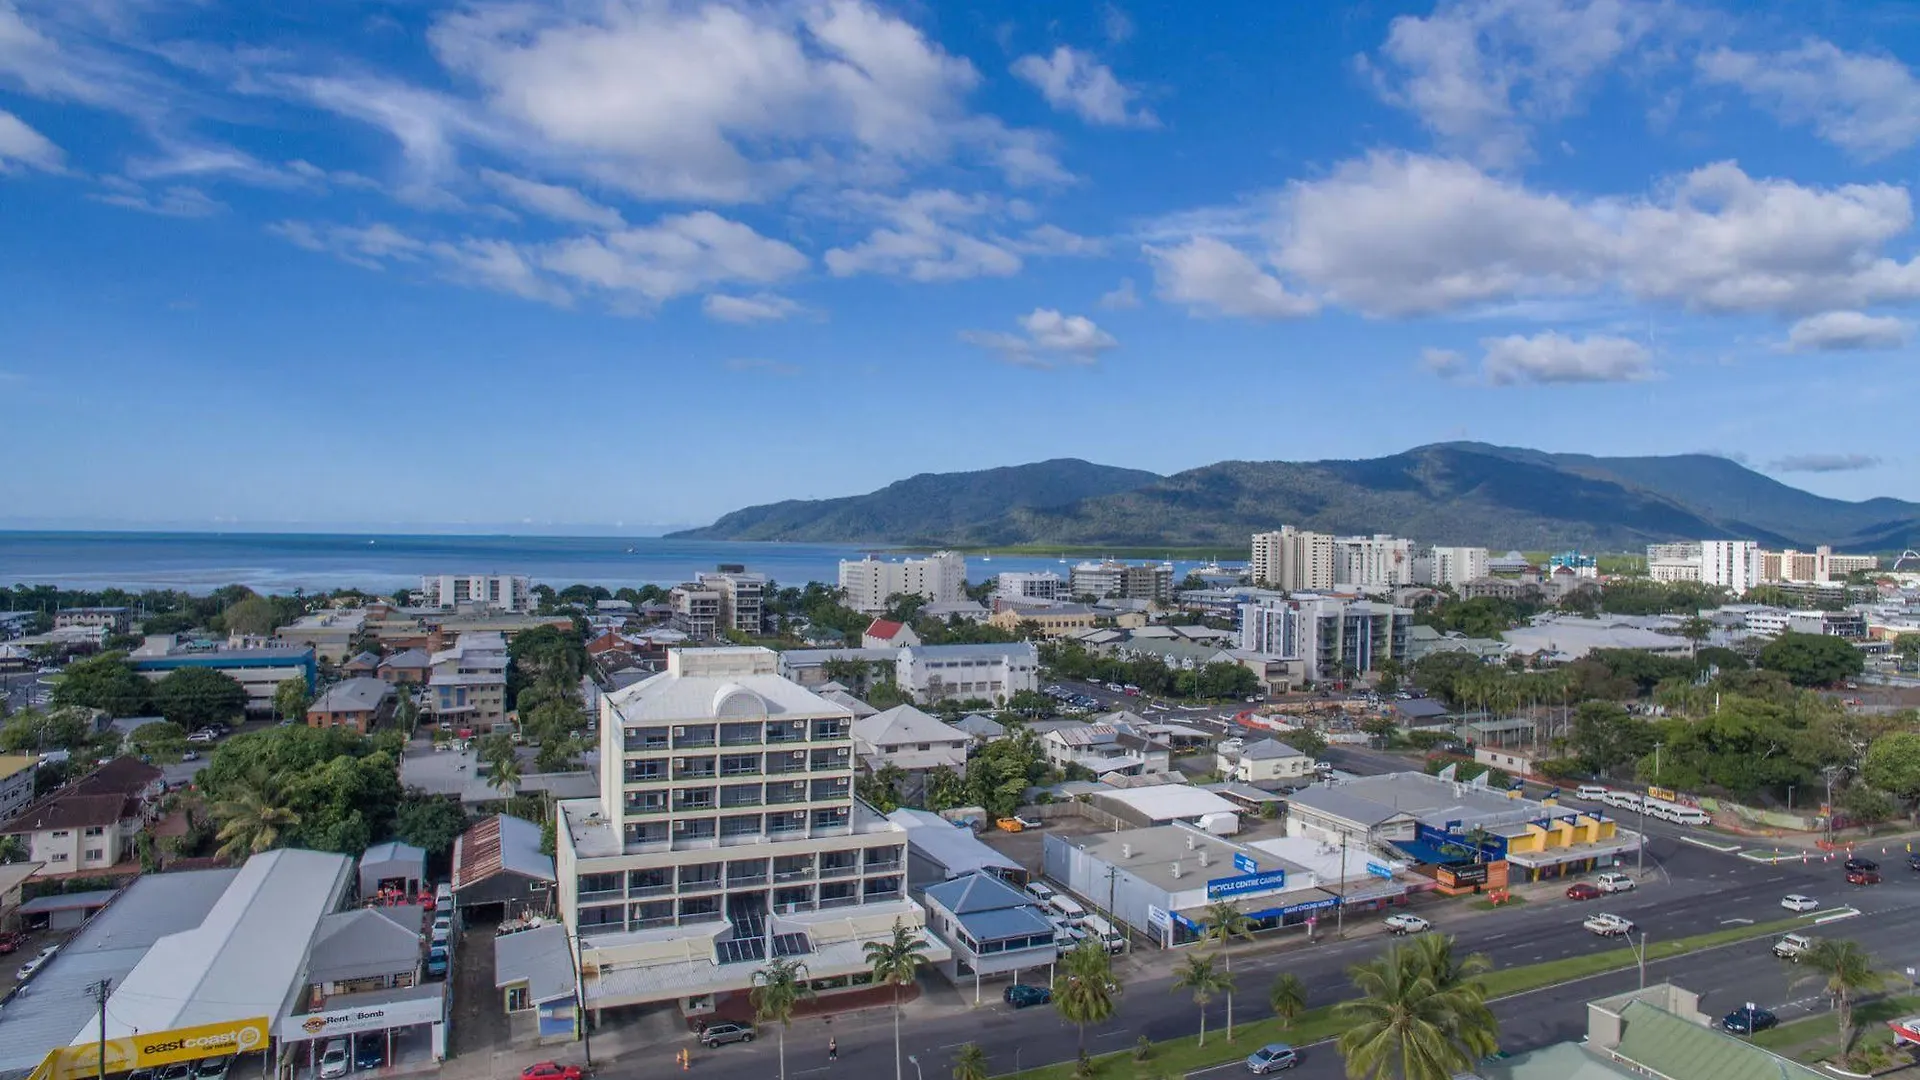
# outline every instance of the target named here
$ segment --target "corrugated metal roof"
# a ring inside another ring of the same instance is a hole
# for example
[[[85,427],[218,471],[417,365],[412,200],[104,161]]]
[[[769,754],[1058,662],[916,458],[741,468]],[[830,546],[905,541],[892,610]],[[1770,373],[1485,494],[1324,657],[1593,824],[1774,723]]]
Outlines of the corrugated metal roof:
[[[315,934],[308,981],[316,983],[337,982],[376,976],[388,976],[414,970],[421,961],[421,929],[424,909],[413,904],[388,908],[367,908],[325,916]]]
[[[1618,1057],[1663,1076],[1702,1080],[1815,1080],[1823,1074],[1720,1031],[1696,1025],[1647,1003],[1634,1000],[1620,1012],[1626,1026],[1615,1052]]]
[[[553,883],[556,877],[552,859],[541,852],[541,829],[533,823],[507,815],[498,815],[477,823],[460,836],[455,845],[452,883],[456,892],[503,871]]]
[[[926,891],[926,897],[955,915],[968,915],[988,911],[1032,906],[1035,902],[1033,897],[1013,887],[997,877],[982,873],[972,873],[929,887]]]
[[[16,910],[21,914],[38,914],[106,906],[118,894],[118,890],[96,890],[92,891],[41,896],[26,902]]]
[[[521,981],[527,982],[531,1003],[538,1004],[573,996],[576,988],[572,958],[565,926],[557,923],[496,937],[494,944],[495,958],[495,987],[502,988]]]

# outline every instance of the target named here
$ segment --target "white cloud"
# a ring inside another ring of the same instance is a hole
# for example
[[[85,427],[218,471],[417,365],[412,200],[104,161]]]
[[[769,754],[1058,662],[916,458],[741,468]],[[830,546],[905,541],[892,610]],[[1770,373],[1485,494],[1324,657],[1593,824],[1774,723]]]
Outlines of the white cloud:
[[[651,304],[694,292],[735,283],[766,284],[803,272],[810,263],[806,255],[784,242],[763,236],[748,226],[707,210],[665,217],[651,225],[613,232],[601,237],[575,237],[544,247],[536,258],[542,268],[587,286]]]
[[[1665,12],[1655,5],[1632,0],[1445,0],[1428,16],[1402,15],[1392,21],[1378,61],[1360,61],[1386,101],[1412,111],[1442,144],[1487,164],[1505,164],[1527,156],[1531,125],[1564,117],[1579,106],[1582,96],[1599,75],[1651,31]]]
[[[1480,364],[1481,376],[1491,385],[1595,383],[1640,381],[1652,377],[1648,351],[1634,340],[1595,334],[1578,340],[1550,331],[1532,336],[1514,335],[1482,339],[1484,354]]]
[[[889,222],[855,245],[829,249],[823,259],[829,271],[837,278],[869,273],[903,277],[924,282],[1012,276],[1024,265],[1016,246],[1001,239],[969,231],[966,227],[1007,213],[1004,205],[991,197],[962,195],[948,189],[916,191],[904,197],[852,194],[842,199],[848,209],[867,213]]]
[[[133,185],[115,188],[111,193],[93,195],[96,200],[106,204],[162,216],[188,218],[208,217],[225,209],[225,205],[196,188],[184,186],[171,186],[157,193],[149,193]]]
[[[1129,15],[1116,5],[1109,3],[1102,9],[1103,33],[1109,43],[1120,44],[1131,38],[1135,31],[1135,26]]]
[[[1422,350],[1420,364],[1423,369],[1442,378],[1451,379],[1464,375],[1468,368],[1468,362],[1462,354],[1454,350],[1438,348],[1427,348]]]
[[[13,114],[0,109],[0,173],[4,173],[13,165],[23,165],[50,172],[61,171],[65,155],[58,146]]]
[[[1770,461],[1767,466],[1771,471],[1784,472],[1829,473],[1867,470],[1881,465],[1881,459],[1875,456],[1860,454],[1822,453],[1807,453],[1786,456]]]
[[[1163,248],[1149,245],[1142,248],[1153,264],[1158,296],[1168,301],[1186,305],[1192,312],[1264,319],[1296,318],[1314,313],[1319,305],[1311,298],[1292,293],[1278,279],[1263,271],[1251,257],[1221,240],[1198,235],[1181,245]]]
[[[1100,307],[1110,310],[1120,310],[1138,307],[1141,302],[1132,278],[1123,278],[1117,287],[1101,296],[1098,302]]]
[[[606,229],[616,229],[625,225],[621,215],[613,209],[598,203],[573,188],[534,181],[490,169],[481,169],[480,175],[482,179],[523,208],[558,221],[575,223]]]
[[[999,352],[1004,359],[1023,366],[1049,368],[1065,363],[1085,365],[1094,363],[1099,354],[1117,347],[1118,341],[1084,316],[1068,316],[1055,309],[1037,308],[1032,312],[1016,319],[1024,334],[970,330],[960,333],[961,341]]]
[[[1920,79],[1904,64],[1891,57],[1849,53],[1824,40],[1810,40],[1797,49],[1764,54],[1717,49],[1698,58],[1698,67],[1706,81],[1739,87],[1764,108],[1789,123],[1810,125],[1822,138],[1864,159],[1877,159],[1920,143]]]
[[[720,321],[734,323],[746,323],[784,320],[805,310],[802,305],[788,298],[775,294],[762,292],[747,296],[713,294],[704,298],[702,308],[707,317]]]
[[[1073,113],[1089,123],[1111,126],[1157,127],[1158,121],[1151,111],[1131,104],[1137,93],[1123,85],[1108,67],[1089,54],[1066,46],[1059,46],[1048,57],[1032,54],[1017,58],[1011,69],[1015,75],[1036,87],[1051,106],[1060,111]]]
[[[392,261],[416,261],[427,251],[428,245],[383,222],[368,226],[319,225],[293,220],[285,220],[268,225],[267,231],[309,251],[330,254],[343,260],[370,269],[382,269]]]
[[[428,251],[438,261],[442,277],[456,283],[484,288],[563,307],[571,305],[572,296],[565,288],[542,277],[523,251],[515,245],[499,239],[468,238],[456,243],[439,242],[429,245]]]
[[[1896,317],[1868,315],[1857,311],[1832,311],[1804,318],[1793,324],[1782,347],[1791,352],[1852,351],[1898,348],[1907,342],[1912,332],[1911,324]]]

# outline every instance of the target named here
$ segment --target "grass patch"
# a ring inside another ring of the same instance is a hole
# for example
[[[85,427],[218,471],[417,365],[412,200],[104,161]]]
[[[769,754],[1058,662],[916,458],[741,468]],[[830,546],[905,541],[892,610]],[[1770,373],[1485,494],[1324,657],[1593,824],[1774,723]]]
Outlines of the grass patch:
[[[1331,1005],[1305,1011],[1289,1028],[1272,1017],[1235,1025],[1235,1041],[1227,1043],[1223,1030],[1209,1029],[1205,1047],[1199,1046],[1197,1034],[1156,1043],[1146,1062],[1134,1062],[1132,1049],[1093,1058],[1095,1076],[1101,1080],[1151,1080],[1178,1077],[1192,1071],[1235,1061],[1268,1042],[1283,1041],[1302,1047],[1337,1035],[1342,1026],[1334,1021]],[[1496,970],[1482,977],[1490,1000],[1594,975],[1633,967],[1638,961],[1632,948],[1622,948],[1589,955]],[[1722,930],[1664,942],[1650,942],[1646,953],[1649,961],[1804,927],[1804,920],[1785,919]],[[1069,1061],[1008,1074],[1021,1080],[1072,1080],[1075,1064]],[[1238,998],[1244,1001],[1263,993],[1265,987],[1245,986]],[[1860,1017],[1867,1016],[1864,1004],[1855,1010]],[[1333,1053],[1330,1047],[1316,1052]]]
[[[1510,894],[1506,900],[1497,904],[1490,898],[1481,898],[1469,902],[1468,907],[1480,910],[1492,910],[1500,908],[1507,908],[1525,905],[1528,901],[1525,897],[1517,894]]]
[[[1831,1010],[1790,1022],[1757,1034],[1752,1040],[1757,1045],[1808,1064],[1838,1057],[1842,1051],[1836,1016]],[[1920,1013],[1920,996],[1896,995],[1857,1003],[1853,1011],[1857,1033],[1850,1051],[1858,1053],[1892,1045],[1893,1034],[1885,1022]],[[1905,979],[1891,980],[1904,985]]]

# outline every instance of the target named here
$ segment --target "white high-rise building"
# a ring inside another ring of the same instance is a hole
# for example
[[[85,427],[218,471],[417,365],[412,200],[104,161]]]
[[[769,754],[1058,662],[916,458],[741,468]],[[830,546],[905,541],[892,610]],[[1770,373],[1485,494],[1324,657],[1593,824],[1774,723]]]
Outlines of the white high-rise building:
[[[1409,584],[1412,580],[1412,541],[1384,535],[1338,537],[1334,542],[1335,575],[1337,584],[1359,587],[1389,587]]]
[[[932,603],[957,602],[965,597],[966,565],[963,555],[950,551],[941,551],[922,558],[912,558],[896,561],[882,561],[871,556],[858,560],[842,560],[839,565],[839,586],[845,593],[847,606],[866,613],[886,610],[888,597],[895,594],[922,596]]]
[[[1290,591],[1313,591],[1333,588],[1336,579],[1335,538],[1330,534],[1299,530],[1291,526],[1283,526],[1280,530],[1253,535],[1249,570],[1255,585]]]
[[[1374,671],[1388,659],[1407,660],[1413,609],[1372,601],[1341,597],[1303,595],[1288,599],[1265,599],[1239,606],[1239,648],[1285,662],[1291,676],[1313,682]]]
[[[570,934],[577,935],[585,1007],[597,1009],[689,998],[744,996],[766,960],[778,957],[800,960],[813,980],[839,980],[868,971],[864,945],[891,937],[896,922],[928,940],[931,958],[944,959],[951,950],[926,931],[924,910],[906,895],[906,832],[855,798],[851,712],[778,675],[776,653],[758,647],[674,650],[665,672],[602,697],[600,712],[600,797],[559,802],[556,859],[560,913]]]
[[[1001,572],[996,579],[996,591],[999,596],[1006,599],[1024,599],[1055,600],[1070,595],[1067,582],[1057,573],[1051,571],[1031,572],[1009,572]]]
[[[1648,574],[1653,581],[1666,583],[1701,580],[1702,566],[1702,544],[1698,542],[1674,542],[1647,545]]]
[[[1412,583],[1435,586],[1450,586],[1457,589],[1467,582],[1487,577],[1488,551],[1485,547],[1435,546],[1413,560],[1411,576]]]
[[[1701,542],[1701,581],[1706,584],[1724,587],[1739,595],[1757,586],[1761,580],[1762,561],[1758,542],[1741,540],[1709,540]]]
[[[468,607],[501,612],[525,613],[533,610],[534,602],[530,589],[530,579],[524,575],[496,574],[476,574],[464,575],[448,574],[444,575],[426,575],[421,578],[419,603],[425,607],[451,609]]]

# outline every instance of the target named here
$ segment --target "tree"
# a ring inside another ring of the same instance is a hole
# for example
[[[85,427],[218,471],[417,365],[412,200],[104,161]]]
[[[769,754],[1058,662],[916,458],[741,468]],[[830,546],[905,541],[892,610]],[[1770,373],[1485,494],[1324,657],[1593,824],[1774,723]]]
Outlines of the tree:
[[[449,852],[457,838],[467,827],[466,816],[457,799],[425,795],[412,795],[403,799],[396,810],[394,832],[397,839],[420,848],[432,855]]]
[[[1864,657],[1854,646],[1844,639],[1827,635],[1786,632],[1781,634],[1761,649],[1758,658],[1760,668],[1782,672],[1797,686],[1807,687],[1832,685],[1859,674],[1864,668]]]
[[[275,714],[284,720],[297,722],[303,719],[311,703],[311,697],[306,680],[300,677],[294,677],[282,681],[275,687],[274,706]]]
[[[221,843],[218,855],[234,862],[271,849],[282,839],[284,830],[300,823],[299,814],[287,806],[284,794],[269,775],[263,774],[254,777],[213,806],[213,815],[219,826],[216,836]]]
[[[510,736],[505,734],[488,735],[482,740],[477,756],[478,761],[488,770],[488,785],[504,795],[512,795],[522,777],[517,752]]]
[[[1450,939],[1430,933],[1408,946],[1394,946],[1384,955],[1349,969],[1360,998],[1335,1005],[1334,1018],[1344,1027],[1336,1043],[1347,1064],[1347,1075],[1355,1080],[1449,1080],[1498,1048],[1498,1024],[1485,1003],[1484,986],[1471,978],[1485,968],[1484,957],[1474,956],[1458,963],[1452,957]]]
[[[987,1059],[985,1053],[977,1043],[970,1042],[963,1045],[956,1054],[952,1074],[952,1080],[988,1080]]]
[[[1833,1006],[1842,1047],[1850,1046],[1853,1038],[1853,1007],[1860,992],[1881,989],[1885,977],[1873,970],[1869,957],[1855,941],[1841,939],[1823,938],[1817,940],[1814,947],[1801,955],[1800,962],[1811,973],[1795,983],[1824,980],[1823,988]]]
[[[1684,619],[1678,628],[1680,636],[1693,643],[1696,647],[1710,638],[1713,631],[1713,625],[1711,621],[1703,617],[1696,615]]]
[[[1202,943],[1215,945],[1223,960],[1226,983],[1226,1039],[1233,1042],[1233,987],[1231,981],[1231,956],[1226,947],[1236,940],[1252,941],[1252,922],[1233,903],[1215,900],[1208,908],[1202,919]]]
[[[896,1080],[903,1080],[903,1066],[900,1051],[900,988],[914,982],[928,946],[925,938],[896,918],[890,939],[883,941],[868,941],[863,948],[875,984],[890,986],[894,988],[893,1019]]]
[[[41,752],[57,749],[76,750],[85,746],[93,730],[92,715],[87,709],[79,707],[60,707],[49,711],[25,710],[8,718],[0,728],[0,749],[10,752],[32,751]]]
[[[1213,955],[1196,953],[1187,956],[1181,965],[1176,968],[1172,990],[1189,990],[1200,1012],[1199,1046],[1204,1047],[1205,1033],[1205,1008],[1215,995],[1232,990],[1231,977],[1215,968]]]
[[[149,754],[159,750],[173,749],[184,743],[186,732],[180,725],[162,720],[143,724],[133,730],[127,737],[128,746],[137,754]]]
[[[1905,666],[1912,667],[1920,663],[1920,633],[1905,633],[1897,636],[1893,643],[1893,651],[1905,661]]]
[[[1284,1030],[1289,1029],[1298,1015],[1305,1010],[1307,1001],[1306,987],[1298,975],[1291,972],[1284,972],[1276,977],[1269,991],[1269,1004]]]
[[[1281,741],[1311,759],[1319,759],[1324,753],[1329,745],[1326,739],[1315,729],[1308,727],[1302,727],[1279,736]]]
[[[153,683],[136,672],[126,663],[124,654],[111,652],[70,664],[62,674],[52,693],[53,703],[99,709],[116,718],[142,715],[151,712]]]
[[[891,764],[886,764],[872,774],[859,777],[856,783],[857,793],[861,799],[882,813],[890,813],[901,806],[901,786],[907,778],[905,771]]]
[[[319,729],[298,725],[240,734],[221,743],[196,779],[211,805],[234,799],[265,781],[266,788],[277,794],[299,820],[285,827],[283,840],[288,846],[356,854],[373,842],[391,835],[401,792],[394,755],[381,741],[338,728]]]
[[[1886,820],[1894,816],[1898,809],[1894,799],[1887,793],[1863,783],[1856,782],[1848,786],[1837,798],[1838,809],[1855,825],[1864,825]]]
[[[963,805],[967,796],[965,782],[960,773],[948,766],[940,766],[928,772],[925,783],[925,797],[926,809],[937,812]]]
[[[1061,1017],[1077,1026],[1080,1053],[1085,1054],[1085,1028],[1087,1024],[1104,1022],[1116,1009],[1110,986],[1112,979],[1110,956],[1103,943],[1088,937],[1068,954],[1053,987],[1053,1002]]]
[[[1610,702],[1586,701],[1578,705],[1570,736],[1570,748],[1587,770],[1596,775],[1608,774],[1651,752],[1656,737],[1649,725],[1633,717],[1623,708]]]
[[[785,1080],[784,1038],[796,1007],[803,1000],[813,996],[807,977],[806,966],[794,959],[773,959],[755,973],[749,997],[757,1023],[777,1022],[780,1026],[778,1051],[780,1080]]]
[[[1896,732],[1882,736],[1871,744],[1862,763],[1861,776],[1868,784],[1907,800],[1920,799],[1920,733]]]
[[[154,703],[163,717],[192,731],[214,721],[228,720],[243,714],[248,701],[247,691],[238,681],[222,672],[207,668],[189,667],[174,670],[154,684]]]
[[[257,595],[243,599],[227,608],[222,614],[221,621],[228,633],[259,637],[271,636],[279,625],[290,621],[289,613],[271,599]]]

